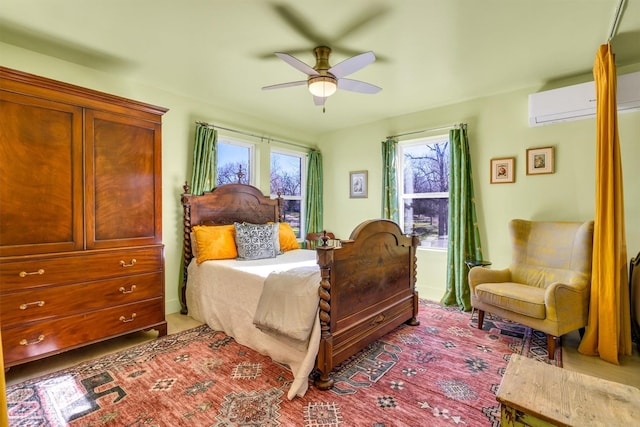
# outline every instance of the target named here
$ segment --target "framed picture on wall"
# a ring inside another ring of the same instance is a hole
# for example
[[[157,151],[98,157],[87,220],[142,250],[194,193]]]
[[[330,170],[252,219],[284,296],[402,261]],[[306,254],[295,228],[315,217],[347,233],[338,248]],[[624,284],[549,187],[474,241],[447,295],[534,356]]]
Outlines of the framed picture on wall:
[[[350,198],[368,198],[368,173],[365,169],[365,171],[354,171],[349,173],[350,177],[349,186],[350,184]]]
[[[503,183],[515,183],[515,157],[510,157],[508,158],[501,158],[491,159],[490,164],[490,184]]]
[[[544,174],[550,174],[554,173],[554,147],[543,147],[541,148],[537,148],[527,149],[526,153],[527,165],[527,175]]]

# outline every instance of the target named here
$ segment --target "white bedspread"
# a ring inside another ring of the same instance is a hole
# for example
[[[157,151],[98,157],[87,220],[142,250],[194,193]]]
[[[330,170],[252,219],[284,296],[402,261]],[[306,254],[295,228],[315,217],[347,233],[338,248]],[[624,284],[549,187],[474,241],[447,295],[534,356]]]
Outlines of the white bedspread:
[[[314,367],[320,340],[320,323],[316,314],[307,349],[303,350],[292,343],[265,333],[256,327],[253,322],[263,288],[265,279],[273,272],[280,272],[300,267],[317,267],[316,251],[300,249],[286,252],[276,258],[248,261],[231,260],[207,261],[199,265],[193,259],[188,268],[188,282],[186,292],[186,297],[189,314],[196,320],[207,323],[212,329],[223,331],[240,343],[289,366],[295,378],[289,389],[288,398],[292,399],[296,396],[303,397],[308,388],[308,377]]]

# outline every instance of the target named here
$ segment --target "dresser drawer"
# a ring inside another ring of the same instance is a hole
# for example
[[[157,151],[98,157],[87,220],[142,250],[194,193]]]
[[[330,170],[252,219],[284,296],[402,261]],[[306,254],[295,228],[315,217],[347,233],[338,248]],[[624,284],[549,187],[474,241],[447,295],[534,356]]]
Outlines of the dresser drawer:
[[[49,319],[55,317],[83,312],[130,303],[163,295],[163,286],[162,273],[151,273],[149,274],[135,275],[112,279],[69,285],[44,287],[23,291],[5,294],[0,299],[0,321],[5,328],[18,324],[22,324]]]
[[[163,250],[162,246],[137,249],[112,251],[95,251],[88,253],[66,254],[48,257],[29,257],[23,260],[0,261],[0,292],[4,293],[18,290],[55,284],[68,284],[126,275],[161,271],[163,267]]]
[[[363,311],[358,322],[349,322],[347,326],[343,326],[339,333],[333,333],[333,362],[334,366],[354,354],[354,347],[360,349],[372,342],[382,337],[412,317],[413,309],[413,302],[412,298],[407,298],[396,303],[381,310],[371,313]],[[337,324],[344,323],[338,320]]]
[[[165,324],[163,297],[151,300],[60,318],[13,328],[2,328],[2,338],[5,366],[9,366],[20,363],[46,355],[54,354],[64,350],[92,343],[106,338]]]

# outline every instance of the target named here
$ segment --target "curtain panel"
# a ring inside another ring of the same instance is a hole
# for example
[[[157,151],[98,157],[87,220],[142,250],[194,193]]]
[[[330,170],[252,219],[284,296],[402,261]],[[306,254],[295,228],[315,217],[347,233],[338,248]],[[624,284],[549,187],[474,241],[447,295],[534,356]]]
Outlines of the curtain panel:
[[[383,178],[382,187],[383,191],[382,198],[382,218],[391,220],[399,224],[399,204],[397,186],[397,179],[396,156],[398,140],[391,138],[387,138],[382,144],[382,168]]]
[[[191,183],[191,194],[196,195],[201,195],[207,191],[211,191],[216,184],[217,136],[217,130],[207,126],[197,123],[196,127],[193,158],[193,167]]]
[[[470,291],[468,281],[468,268],[464,262],[469,259],[482,260],[482,254],[480,236],[477,222],[471,161],[466,125],[461,125],[460,128],[450,130],[449,137],[450,162],[449,191],[448,240],[447,269],[447,281],[446,292],[440,301],[444,305],[458,305],[462,311],[471,311]]]
[[[320,152],[316,150],[311,150],[308,155],[307,179],[306,186],[306,194],[305,221],[307,233],[314,232],[319,232],[323,231],[323,175],[322,156]]]
[[[632,351],[625,226],[622,170],[617,119],[617,103],[616,99],[617,83],[615,60],[610,43],[600,46],[595,59],[593,71],[596,90],[596,195],[594,230],[592,276],[588,323],[585,334],[578,348],[579,352],[588,355],[599,355],[602,359],[615,364],[619,364],[618,355],[631,355]]]

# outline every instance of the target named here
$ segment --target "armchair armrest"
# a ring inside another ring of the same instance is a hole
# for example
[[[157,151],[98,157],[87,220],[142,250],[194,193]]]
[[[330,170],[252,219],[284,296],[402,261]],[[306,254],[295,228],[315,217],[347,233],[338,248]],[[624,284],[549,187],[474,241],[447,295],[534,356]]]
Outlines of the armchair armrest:
[[[511,282],[511,273],[509,269],[497,270],[477,266],[472,268],[469,272],[468,279],[469,284],[472,294],[475,290],[474,289],[478,284],[485,283]]]
[[[547,318],[554,320],[560,320],[564,323],[569,323],[569,320],[576,321],[587,318],[588,314],[588,304],[590,293],[590,287],[588,282],[580,281],[568,283],[555,282],[547,286],[544,296],[547,313]]]

